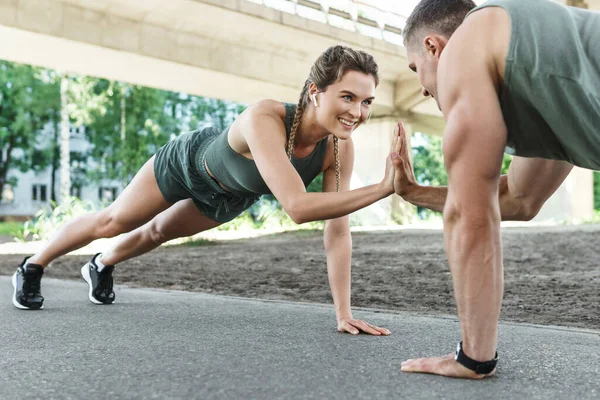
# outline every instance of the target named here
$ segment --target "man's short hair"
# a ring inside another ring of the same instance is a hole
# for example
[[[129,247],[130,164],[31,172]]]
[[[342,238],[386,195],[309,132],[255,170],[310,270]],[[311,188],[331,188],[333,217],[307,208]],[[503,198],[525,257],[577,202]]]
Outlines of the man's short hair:
[[[421,0],[409,17],[403,31],[403,37],[405,48],[413,44],[416,40],[420,40],[431,32],[435,32],[449,38],[461,24],[466,16],[477,5],[471,0]]]

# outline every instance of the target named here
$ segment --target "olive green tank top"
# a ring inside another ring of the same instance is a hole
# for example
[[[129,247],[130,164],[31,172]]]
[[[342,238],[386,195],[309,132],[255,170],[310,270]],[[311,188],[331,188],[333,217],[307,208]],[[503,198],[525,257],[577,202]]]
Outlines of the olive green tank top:
[[[209,144],[204,155],[208,168],[218,181],[223,184],[226,188],[237,195],[245,197],[271,193],[259,172],[254,161],[246,158],[232,149],[228,141],[228,127]],[[307,157],[301,158],[292,157],[291,163],[299,174],[306,188],[321,171],[326,154],[328,137],[317,143],[313,151]],[[289,138],[296,109],[296,105],[284,103],[286,111],[285,126],[287,138]],[[200,159],[195,162],[202,162]]]
[[[511,37],[500,101],[503,115],[508,130],[507,153],[525,157],[537,157],[567,161],[583,168],[600,169],[600,13],[562,5],[548,0],[490,0],[470,12],[495,5],[506,10],[511,20]]]

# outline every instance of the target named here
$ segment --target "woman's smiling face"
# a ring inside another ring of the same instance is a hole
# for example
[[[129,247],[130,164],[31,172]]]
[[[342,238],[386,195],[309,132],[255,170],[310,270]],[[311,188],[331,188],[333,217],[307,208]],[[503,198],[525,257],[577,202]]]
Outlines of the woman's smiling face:
[[[317,91],[316,98],[318,106],[316,109],[317,120],[318,124],[336,137],[343,140],[349,138],[352,132],[369,117],[376,87],[376,79],[371,75],[356,71],[350,70],[345,73],[340,80],[328,86],[325,91],[321,92]],[[313,95],[311,95],[309,100],[313,103]]]

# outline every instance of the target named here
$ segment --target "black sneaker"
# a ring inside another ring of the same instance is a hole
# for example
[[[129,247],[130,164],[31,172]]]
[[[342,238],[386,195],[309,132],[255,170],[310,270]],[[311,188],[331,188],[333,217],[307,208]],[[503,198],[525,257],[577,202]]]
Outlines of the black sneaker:
[[[115,294],[113,290],[113,280],[112,273],[114,269],[114,265],[106,265],[101,272],[98,272],[98,267],[95,262],[96,258],[101,254],[99,253],[92,257],[92,259],[82,267],[81,272],[82,276],[89,286],[89,300],[95,304],[110,304],[114,302],[115,298]]]
[[[12,277],[12,283],[14,288],[13,299],[12,299],[14,306],[20,309],[42,309],[44,298],[41,294],[41,281],[44,271],[43,267],[41,265],[33,264],[29,264],[25,266],[26,262],[29,257],[25,258]]]

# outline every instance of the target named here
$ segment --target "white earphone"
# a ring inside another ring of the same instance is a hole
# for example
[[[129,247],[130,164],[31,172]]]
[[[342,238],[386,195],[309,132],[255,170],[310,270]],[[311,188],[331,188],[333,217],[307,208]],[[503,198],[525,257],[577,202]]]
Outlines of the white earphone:
[[[313,93],[312,95],[313,103],[315,107],[318,107],[317,98],[317,93]]]

